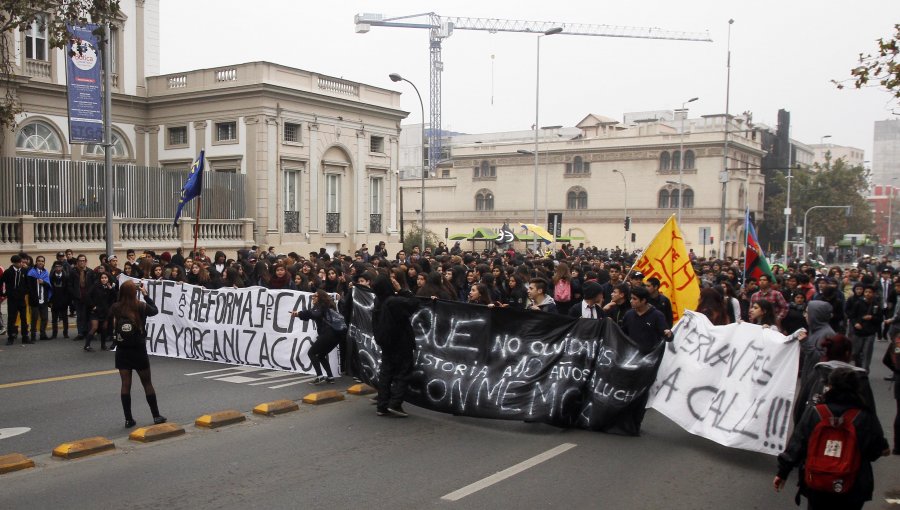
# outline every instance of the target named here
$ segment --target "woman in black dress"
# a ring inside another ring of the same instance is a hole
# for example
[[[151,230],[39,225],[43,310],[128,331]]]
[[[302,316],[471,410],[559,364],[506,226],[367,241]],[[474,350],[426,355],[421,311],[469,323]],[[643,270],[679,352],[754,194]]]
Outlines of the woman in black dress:
[[[90,328],[89,333],[85,338],[85,342],[83,350],[87,352],[93,352],[91,344],[95,334],[99,333],[101,346],[101,350],[107,350],[106,344],[109,333],[108,324],[108,316],[110,307],[114,304],[117,298],[117,287],[111,279],[109,274],[105,272],[101,272],[98,277],[98,281],[94,285],[88,292],[88,306],[90,322]]]
[[[334,302],[329,294],[324,289],[319,289],[312,295],[312,306],[306,310],[299,310],[291,312],[292,317],[297,317],[303,320],[311,320],[315,322],[318,337],[308,351],[308,356],[317,375],[312,384],[319,384],[326,382],[330,384],[335,382],[328,358],[328,354],[340,343],[342,334],[333,330],[324,318],[328,310],[336,311]],[[321,374],[323,369],[326,375]]]
[[[131,412],[131,395],[132,371],[137,371],[145,393],[155,424],[165,423],[167,419],[159,414],[155,390],[152,385],[149,358],[146,348],[146,318],[158,314],[158,309],[141,283],[140,290],[133,281],[129,280],[122,284],[118,302],[114,304],[110,311],[110,316],[113,322],[117,345],[115,356],[115,367],[120,371],[121,385],[120,397],[126,421],[125,427],[131,428],[136,424]],[[139,290],[143,295],[143,303],[139,301],[137,295]]]

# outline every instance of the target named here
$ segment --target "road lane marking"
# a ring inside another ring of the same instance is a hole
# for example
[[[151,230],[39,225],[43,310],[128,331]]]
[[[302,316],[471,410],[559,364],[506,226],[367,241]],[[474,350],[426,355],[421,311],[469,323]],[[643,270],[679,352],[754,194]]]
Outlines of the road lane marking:
[[[569,443],[564,443],[554,448],[494,474],[441,497],[442,500],[451,501],[456,501],[483,489],[502,481],[561,454],[576,446],[575,444]]]
[[[268,387],[271,389],[277,389],[294,385],[299,384],[305,383],[313,380],[316,376],[308,376],[293,382]]]
[[[295,376],[301,375],[294,372],[277,372],[272,374],[263,374],[265,377],[259,382],[253,382],[248,384],[248,386],[252,386],[263,385],[268,384],[272,382],[283,382],[287,380],[282,378],[286,377]]]
[[[17,387],[45,383],[63,381],[97,376],[117,374],[118,370],[115,369],[111,370],[77,374],[47,378],[15,382],[11,383],[0,384],[0,389],[12,388]]]
[[[0,440],[5,439],[12,437],[29,432],[32,428],[24,427],[15,427],[13,428],[4,428],[0,429]]]
[[[228,367],[230,368],[226,368],[211,370],[204,371],[198,372],[185,374],[183,375],[190,376],[201,375],[211,373],[226,371],[233,370],[233,367]]]

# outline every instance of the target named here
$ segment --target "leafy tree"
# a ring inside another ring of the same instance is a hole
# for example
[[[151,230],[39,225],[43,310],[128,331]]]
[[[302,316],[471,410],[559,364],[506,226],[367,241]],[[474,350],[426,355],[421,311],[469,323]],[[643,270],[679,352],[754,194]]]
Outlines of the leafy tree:
[[[894,24],[895,33],[892,38],[878,38],[876,52],[867,54],[859,53],[859,65],[851,70],[853,84],[857,89],[873,85],[869,82],[875,82],[886,90],[891,93],[895,101],[900,105],[900,62],[897,61],[900,49],[900,24]],[[844,88],[843,81],[831,80],[840,89]]]
[[[873,234],[873,215],[866,198],[868,190],[868,171],[861,165],[851,166],[842,158],[835,161],[829,160],[823,165],[808,169],[799,168],[792,171],[791,196],[791,240],[801,240],[803,235],[797,236],[795,228],[803,225],[804,213],[811,207],[820,205],[851,206],[852,210],[849,218],[842,209],[828,209],[816,210],[808,215],[806,242],[812,247],[815,236],[825,236],[826,246],[832,245],[849,233]],[[784,210],[786,198],[786,173],[776,172],[774,176],[774,192],[767,204],[762,230],[766,233],[765,237],[772,251],[781,253],[784,236]]]
[[[5,94],[0,100],[0,128],[15,129],[15,116],[23,111],[17,100],[15,90],[16,85],[15,44],[14,38],[15,30],[26,31],[33,24],[40,23],[40,28],[46,29],[48,49],[63,48],[68,40],[67,24],[82,25],[88,23],[104,24],[116,18],[119,14],[119,0],[7,0],[2,3],[0,14],[0,84],[5,90]]]
[[[406,232],[404,235],[403,249],[409,254],[411,254],[413,246],[421,245],[422,233],[419,224],[413,224]],[[431,230],[425,229],[425,241],[426,247],[431,247],[433,252],[438,244],[443,238],[439,236]]]

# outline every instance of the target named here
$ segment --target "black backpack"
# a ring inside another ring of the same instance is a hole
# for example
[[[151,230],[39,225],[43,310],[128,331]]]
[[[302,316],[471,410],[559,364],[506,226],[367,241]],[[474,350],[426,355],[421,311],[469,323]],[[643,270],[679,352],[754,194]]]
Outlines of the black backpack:
[[[143,329],[140,324],[135,324],[128,316],[118,315],[115,318],[116,327],[115,336],[116,343],[120,345],[139,345],[145,340]]]

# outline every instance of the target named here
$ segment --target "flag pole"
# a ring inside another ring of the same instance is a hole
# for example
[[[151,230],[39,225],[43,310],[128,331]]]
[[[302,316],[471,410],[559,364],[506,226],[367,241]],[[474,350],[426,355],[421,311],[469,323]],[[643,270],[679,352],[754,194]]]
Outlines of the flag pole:
[[[197,254],[197,248],[199,233],[200,224],[201,208],[201,196],[197,196],[196,199],[197,203],[196,212],[196,220],[194,230],[193,258],[196,258]]]
[[[634,267],[636,263],[641,259],[638,256],[632,264],[626,276],[623,280],[623,282],[627,282],[629,277],[634,271]],[[652,238],[650,238],[650,245],[665,227],[669,220],[668,219]],[[648,243],[641,251],[642,255],[646,250],[649,245]],[[676,220],[675,224],[676,228],[680,231],[680,226],[679,228]],[[672,214],[669,219],[671,219],[676,215]]]
[[[742,274],[742,281],[741,279],[742,286],[746,288],[746,278],[748,258],[749,244],[749,205],[748,203],[745,213],[744,247],[744,258]]]

